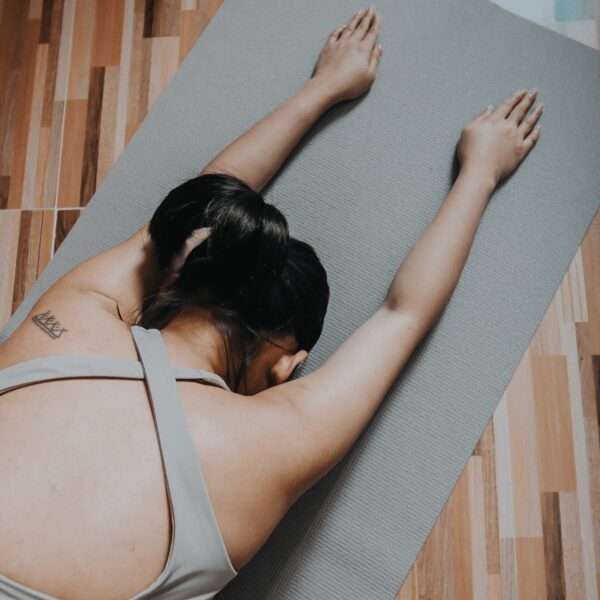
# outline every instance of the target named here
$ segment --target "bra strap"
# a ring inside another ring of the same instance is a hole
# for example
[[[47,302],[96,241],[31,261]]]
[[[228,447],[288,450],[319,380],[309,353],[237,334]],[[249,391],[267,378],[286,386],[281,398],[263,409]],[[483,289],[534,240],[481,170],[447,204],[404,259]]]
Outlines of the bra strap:
[[[153,409],[153,413],[161,451],[172,514],[173,542],[169,561],[180,565],[180,570],[190,566],[202,565],[203,569],[208,569],[214,573],[216,587],[222,583],[224,574],[231,576],[219,530],[187,420],[177,388],[173,367],[161,334],[159,330],[132,326],[131,331],[142,364]]]
[[[36,357],[10,366],[0,371],[0,395],[21,387],[31,384],[54,380],[90,377],[97,378],[133,379],[140,380],[145,379],[142,364],[138,361],[99,356],[65,356]],[[200,381],[213,384],[228,390],[229,388],[223,379],[215,373],[177,365],[173,365],[174,375],[177,380]]]
[[[143,379],[143,369],[139,362],[108,357],[88,356],[53,356],[28,360],[11,366],[0,372],[0,395],[12,390],[30,384],[59,379],[87,377],[101,377],[135,379]]]

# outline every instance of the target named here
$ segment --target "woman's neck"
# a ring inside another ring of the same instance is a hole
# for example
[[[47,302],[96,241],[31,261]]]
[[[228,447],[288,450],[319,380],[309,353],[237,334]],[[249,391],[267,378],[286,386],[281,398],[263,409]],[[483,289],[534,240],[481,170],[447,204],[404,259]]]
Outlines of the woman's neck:
[[[182,365],[215,373],[227,381],[227,361],[223,345],[221,333],[214,323],[214,318],[210,310],[199,307],[186,307],[169,322],[161,331],[169,350],[173,362]]]

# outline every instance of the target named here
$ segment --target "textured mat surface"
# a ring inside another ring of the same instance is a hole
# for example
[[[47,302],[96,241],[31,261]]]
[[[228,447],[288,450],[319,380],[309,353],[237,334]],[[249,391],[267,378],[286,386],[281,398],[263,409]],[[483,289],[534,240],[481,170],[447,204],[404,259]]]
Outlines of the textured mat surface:
[[[364,98],[332,109],[297,149],[267,195],[287,214],[293,234],[314,244],[329,272],[332,296],[324,333],[302,372],[315,368],[376,309],[403,257],[434,215],[449,187],[455,143],[464,124],[489,103],[495,104],[520,87],[539,87],[545,106],[543,139],[514,176],[496,192],[487,208],[463,275],[440,321],[421,344],[376,415],[345,460],[298,502],[255,557],[220,595],[219,599],[392,599],[436,519],[512,375],[600,203],[600,122],[596,116],[600,102],[599,53],[480,1],[380,0],[385,52],[376,84]],[[282,2],[275,0],[227,0],[204,33],[0,337],[2,343],[27,314],[34,302],[58,277],[85,258],[119,243],[145,222],[169,189],[197,172],[222,147],[300,87],[310,73],[326,35],[363,5],[349,0]]]

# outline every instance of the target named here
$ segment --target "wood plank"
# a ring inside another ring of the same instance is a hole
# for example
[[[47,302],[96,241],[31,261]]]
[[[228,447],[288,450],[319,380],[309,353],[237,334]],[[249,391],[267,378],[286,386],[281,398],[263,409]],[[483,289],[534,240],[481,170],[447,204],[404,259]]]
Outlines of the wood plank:
[[[0,210],[0,250],[3,260],[0,260],[0,327],[4,327],[12,314],[12,300],[14,292],[14,284],[17,262],[19,233],[20,211],[16,210]]]
[[[544,546],[542,537],[518,537],[515,541],[517,570],[518,592],[519,599],[536,600],[547,600],[548,596],[547,591],[545,575],[545,567]]]
[[[509,537],[507,538],[500,538],[500,556],[501,570],[502,596],[503,600],[519,600],[519,591],[517,577],[516,550],[515,538]]]
[[[455,600],[455,594],[453,552],[453,537],[455,520],[452,515],[455,503],[455,498],[451,496],[435,526],[430,533],[414,566],[418,583],[418,598],[438,598],[446,600]]]
[[[31,47],[27,48],[27,29],[32,27],[27,25],[27,5],[23,2],[8,2],[3,6],[2,17],[0,24],[0,37],[3,41],[3,50],[0,54],[0,79],[3,85],[3,92],[0,96],[0,175],[10,177],[17,132],[17,112],[20,105],[23,101],[23,80],[28,78],[27,67],[27,56],[31,55]]]
[[[532,357],[528,349],[519,365],[507,390],[511,460],[515,527],[516,537],[542,537],[542,530],[541,510],[539,498],[539,484],[535,411],[532,384]]]
[[[33,208],[35,204],[35,192],[39,154],[44,148],[40,145],[42,134],[42,116],[44,97],[44,86],[45,82],[48,56],[48,44],[37,45],[37,52],[31,107],[30,111],[22,191],[20,204],[24,208]]]
[[[67,103],[60,166],[60,172],[58,198],[58,207],[74,207],[79,206],[81,189],[81,177],[83,162],[87,112],[87,99],[80,100],[68,100]]]
[[[57,205],[63,140],[64,118],[66,111],[66,102],[60,101],[54,103],[52,121],[49,131],[47,166],[41,186],[42,204],[47,207],[53,207]]]
[[[542,492],[541,497],[543,528],[543,540],[547,594],[549,598],[556,599],[564,599],[566,596],[566,589],[563,562],[562,537],[561,528],[559,497],[558,493],[554,492]]]
[[[71,55],[68,85],[67,100],[85,100],[89,91],[92,48],[90,42],[93,38],[96,9],[96,0],[87,0],[75,3],[74,23],[71,50]]]
[[[148,110],[148,95],[151,49],[151,39],[143,37],[144,25],[144,11],[140,9],[140,3],[136,2],[133,18],[132,48],[129,75],[129,84],[126,122],[125,127],[125,143],[127,143],[135,131]]]
[[[573,447],[573,437],[570,410],[566,358],[562,356],[532,356],[532,371],[534,387],[534,402],[536,418],[537,449],[540,490],[547,492],[556,491],[576,491],[576,480]]]
[[[587,468],[585,474],[589,482],[589,494],[586,498],[586,505],[580,509],[580,518],[584,524],[583,535],[584,555],[588,557],[594,557],[596,572],[600,574],[600,450],[598,417],[600,412],[599,404],[600,388],[599,361],[596,355],[591,355],[592,328],[583,323],[576,325],[577,344],[579,355],[579,368],[581,387],[581,408],[583,423],[579,430],[579,445],[585,445],[585,461]],[[588,505],[590,513],[589,520],[587,512]],[[582,465],[582,471],[586,468]]]
[[[471,553],[470,562],[472,566],[472,597],[476,600],[486,600],[488,593],[488,578],[486,536],[486,521],[485,516],[483,462],[481,456],[472,456],[467,466],[468,482],[468,512],[470,519],[470,536]]]
[[[45,266],[50,253],[48,249],[42,246],[51,243],[52,237],[51,233],[54,226],[54,210],[20,210],[19,232],[17,246],[16,266],[12,299],[12,311],[14,312],[34,283]]]
[[[53,4],[53,0],[30,0],[29,11],[29,19],[40,19],[40,31],[38,40],[40,44],[48,44],[50,40],[50,35],[52,16]]]
[[[96,187],[98,187],[110,169],[115,159],[115,150],[116,120],[118,111],[117,106],[119,91],[119,66],[106,66],[104,74],[104,79],[100,125],[96,179]]]
[[[128,109],[129,86],[134,28],[135,14],[135,0],[125,0],[120,62],[119,71],[117,110],[116,118],[115,145],[113,154],[114,160],[118,157],[125,146],[126,140],[126,128]]]
[[[592,586],[588,586],[590,593],[586,594],[586,574],[584,570],[584,560],[582,555],[581,534],[581,526],[579,518],[579,504],[578,493],[572,492],[559,492],[559,500],[563,561],[566,597],[570,600],[583,600],[587,597],[596,597]]]
[[[20,66],[21,73],[19,78],[20,84],[16,90],[16,99],[18,103],[15,107],[16,119],[14,131],[15,139],[11,165],[10,164],[11,183],[8,202],[8,208],[17,208],[21,207],[27,149],[28,131],[30,123],[30,116],[33,93],[36,61],[37,42],[40,24],[39,20],[27,20],[25,27],[25,37],[24,42],[25,48]]]
[[[144,37],[179,36],[179,30],[181,3],[180,0],[148,0],[146,4],[146,20],[144,32]]]
[[[0,176],[0,209],[4,209],[8,208],[8,199],[10,191],[10,176],[6,175],[2,175],[4,176]]]
[[[507,539],[514,538],[516,533],[513,497],[514,498],[510,436],[508,405],[508,399],[505,391],[493,416],[493,421],[495,444],[495,461],[497,504],[498,534],[500,539]]]
[[[123,22],[124,16],[124,0],[103,0],[96,5],[96,10],[91,67],[114,65],[118,65],[120,60]]]
[[[42,16],[43,0],[29,0],[28,7],[28,19],[33,20],[40,20]]]
[[[598,552],[596,535],[599,531],[600,507],[594,499],[600,495],[600,456],[598,456],[598,429],[594,419],[594,405],[585,405],[594,393],[593,384],[589,378],[590,355],[587,340],[588,323],[571,323],[563,325],[563,344],[567,360],[569,388],[569,397],[573,430],[573,443],[577,485],[578,518],[580,523],[580,528],[577,533],[582,547],[581,560],[581,568],[583,572],[583,583],[588,597],[596,597],[599,593],[596,579]],[[593,510],[597,511],[595,518]]]
[[[38,153],[35,177],[35,182],[33,196],[33,206],[39,208],[52,208],[52,202],[46,202],[45,186],[46,178],[46,174],[48,171],[48,163],[50,150],[51,130],[49,127],[43,127],[40,129]]]
[[[471,521],[469,513],[469,468],[467,467],[463,472],[452,494],[454,501],[454,506],[452,512],[453,522],[452,551],[453,559],[452,564],[454,572],[455,590],[454,597],[460,600],[471,600],[473,596],[473,573],[471,539]]]
[[[56,211],[56,227],[54,243],[54,253],[58,249],[64,240],[68,233],[79,217],[83,209],[60,209]]]
[[[63,23],[63,0],[46,0],[44,4],[44,14],[46,16],[47,6],[51,7],[49,13],[47,24],[42,19],[41,28],[47,27],[48,31],[44,33],[44,37],[49,38],[45,42],[48,46],[47,68],[44,86],[44,95],[42,115],[42,127],[50,127],[52,123],[53,105],[55,99],[55,95],[58,73],[59,59],[59,55],[61,47],[61,38]],[[42,36],[42,28],[39,35]],[[68,31],[65,31],[65,35],[68,35]],[[63,100],[67,95],[63,94]]]
[[[586,300],[588,312],[589,322],[596,324],[596,327],[590,327],[589,334],[589,344],[590,352],[595,355],[600,355],[600,219],[597,213],[596,217],[590,226],[582,242],[582,262],[585,279],[586,293]]]
[[[493,420],[491,420],[485,430],[480,442],[480,450],[482,469],[482,479],[484,498],[484,515],[486,562],[487,575],[500,574],[498,515],[496,479],[495,437],[494,433]]]
[[[96,189],[96,177],[98,162],[98,154],[101,125],[101,113],[103,98],[105,67],[92,67],[91,71],[85,128],[85,137],[80,192],[80,206],[86,206]]]
[[[69,77],[71,66],[71,52],[75,23],[75,0],[64,0],[60,30],[60,38],[57,57],[56,78],[54,94],[50,94],[48,99],[53,108],[54,102],[66,102],[68,97],[69,85]],[[44,126],[49,123],[45,119]]]

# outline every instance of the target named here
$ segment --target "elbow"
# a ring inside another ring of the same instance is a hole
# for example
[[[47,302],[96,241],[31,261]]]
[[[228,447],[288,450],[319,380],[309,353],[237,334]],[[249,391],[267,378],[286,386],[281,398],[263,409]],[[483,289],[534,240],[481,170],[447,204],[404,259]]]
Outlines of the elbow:
[[[252,189],[260,194],[261,188],[258,184],[259,182],[255,181],[246,174],[244,174],[232,166],[221,162],[211,161],[200,171],[199,176],[211,174],[219,174],[228,175],[242,181]]]
[[[381,306],[380,310],[386,313],[390,319],[396,319],[405,326],[409,322],[412,330],[419,331],[421,335],[425,335],[433,326],[437,321],[441,315],[442,310],[437,310],[430,306],[416,306],[412,304],[404,302],[392,302],[388,297]]]

